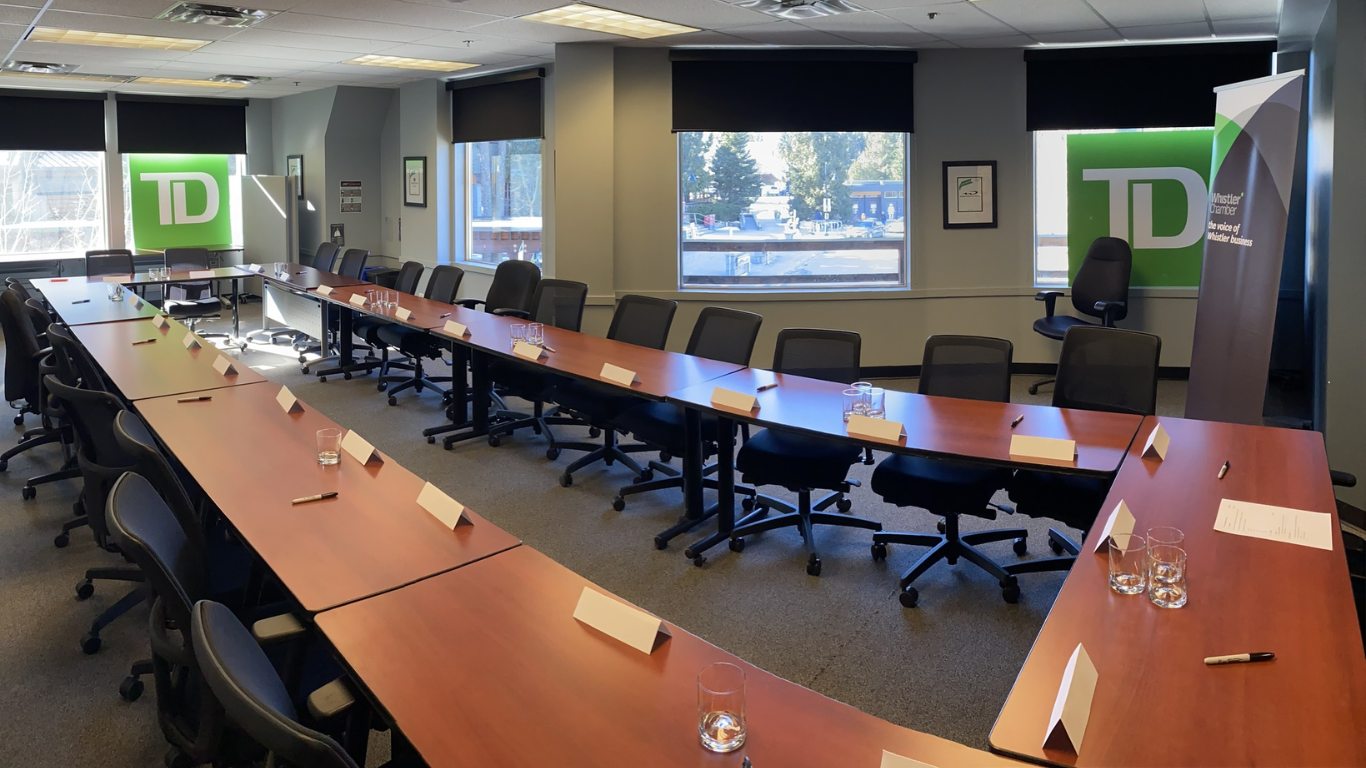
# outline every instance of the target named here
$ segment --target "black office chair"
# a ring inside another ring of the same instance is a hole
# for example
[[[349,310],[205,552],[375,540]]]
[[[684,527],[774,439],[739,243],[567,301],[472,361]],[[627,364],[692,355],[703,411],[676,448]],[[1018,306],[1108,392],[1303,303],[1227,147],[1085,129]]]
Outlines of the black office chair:
[[[885,501],[900,507],[921,507],[943,517],[939,534],[882,532],[873,535],[872,555],[875,561],[886,559],[888,543],[899,543],[932,547],[902,576],[900,602],[908,608],[917,605],[919,593],[911,584],[941,559],[955,565],[960,557],[981,567],[999,581],[1006,602],[1017,603],[1020,591],[1015,578],[975,546],[1013,538],[1015,553],[1025,553],[1027,531],[1021,528],[959,534],[959,519],[962,514],[995,519],[997,510],[989,506],[993,494],[1008,483],[1009,469],[957,461],[897,454],[882,461],[872,474],[871,489]],[[931,336],[925,346],[918,392],[923,395],[1003,402],[1010,400],[1010,368],[1014,347],[1008,340],[973,336]]]
[[[184,323],[202,338],[229,338],[230,334],[213,332],[199,332],[197,328],[199,321],[220,319],[224,303],[214,294],[212,280],[168,284],[165,288],[163,308],[171,317]],[[204,248],[168,248],[165,252],[165,267],[174,270],[197,271],[211,269],[208,250]]]
[[[1099,319],[1101,327],[1114,327],[1116,322],[1127,317],[1127,306],[1132,266],[1132,253],[1127,241],[1112,237],[1102,237],[1094,239],[1071,285],[1073,306],[1079,313]],[[1035,298],[1046,303],[1046,315],[1033,323],[1033,331],[1051,339],[1062,341],[1069,328],[1076,326],[1096,326],[1096,323],[1075,316],[1055,314],[1056,300],[1064,294],[1060,291],[1040,291]],[[1040,387],[1053,382],[1054,378],[1046,378],[1029,386],[1030,394],[1037,394]]]
[[[21,496],[25,501],[36,498],[38,485],[81,477],[76,456],[75,435],[69,420],[59,402],[50,397],[43,383],[46,375],[54,375],[79,385],[79,377],[73,372],[68,372],[64,364],[58,364],[65,357],[49,348],[46,353],[38,356],[37,379],[39,383],[37,395],[44,436],[55,433],[64,459],[60,469],[29,478],[21,489]],[[22,308],[27,314],[26,321],[30,330],[47,320],[47,315],[38,301],[30,299]],[[64,524],[62,533],[53,542],[59,547],[66,545],[69,531],[86,524],[85,518],[77,509],[78,517]],[[66,333],[63,327],[53,326],[56,330],[45,332],[32,343],[43,344],[51,336]],[[68,335],[61,339],[68,341],[70,347],[79,348]],[[28,443],[22,443],[14,451],[24,448]],[[39,432],[31,429],[26,435]],[[33,437],[35,444],[39,437]]]
[[[645,444],[619,445],[613,420],[639,400],[634,395],[624,394],[619,387],[577,380],[564,380],[554,389],[554,399],[562,412],[566,412],[592,428],[601,432],[602,445],[589,442],[558,442],[547,451],[547,458],[555,459],[561,450],[588,451],[585,455],[571,463],[558,479],[562,488],[571,486],[573,473],[598,461],[603,461],[608,467],[618,461],[630,468],[640,481],[652,479],[652,473],[639,465],[627,454],[655,450]],[[652,349],[664,349],[677,306],[675,301],[640,295],[625,295],[619,299],[606,338]]]
[[[1064,339],[1052,403],[1053,407],[1147,415],[1155,414],[1161,339],[1155,335],[1111,328],[1079,326],[1069,329]],[[1017,512],[1034,517],[1046,517],[1086,532],[1093,525],[1114,480],[1028,470],[1016,470],[1006,487]],[[1057,557],[1035,559],[1005,566],[1011,575],[1070,569],[1081,546],[1053,527],[1049,531],[1049,546]]]
[[[131,251],[127,249],[106,249],[102,250],[90,250],[85,252],[85,269],[87,277],[91,277],[107,275],[132,274],[134,270],[134,264]]]
[[[438,383],[452,380],[451,376],[429,376],[423,369],[423,359],[441,360],[443,351],[448,348],[449,342],[423,330],[395,324],[381,326],[377,333],[378,339],[384,344],[399,351],[404,360],[389,360],[381,369],[377,389],[382,392],[389,391],[388,404],[395,407],[398,403],[396,393],[411,388],[419,393],[428,388],[448,394]],[[428,300],[454,304],[464,275],[462,268],[441,264],[433,269],[424,296]],[[395,369],[412,371],[410,376],[388,375],[389,371]]]
[[[495,314],[507,314],[509,309],[524,313],[531,311],[531,303],[541,276],[540,269],[533,262],[511,260],[500,263],[496,269],[485,299],[464,299],[454,302],[461,306],[472,309],[483,307],[485,311]]]
[[[354,319],[352,326],[353,335],[361,340],[373,350],[378,349],[381,354],[379,362],[382,372],[389,359],[389,347],[381,341],[378,335],[378,329],[391,322],[372,315],[364,315]],[[396,276],[393,289],[401,294],[415,295],[425,268],[421,262],[409,261],[403,263]]]
[[[721,307],[710,306],[701,309],[685,351],[688,355],[748,366],[763,318],[758,314]],[[614,426],[630,433],[635,439],[660,451],[662,455],[682,456],[686,450],[685,409],[672,403],[646,402],[632,406],[613,421]],[[667,477],[632,484],[619,489],[613,501],[613,508],[618,511],[625,509],[625,496],[671,488],[682,488],[684,478],[679,470],[664,462],[651,460],[647,466]],[[719,436],[716,416],[702,415],[701,426],[704,459],[715,454]],[[718,481],[711,477],[720,467],[714,463],[703,469],[703,487],[715,489]],[[753,497],[757,493],[753,488],[736,486],[736,493]],[[733,440],[733,434],[724,437]]]
[[[26,414],[43,415],[42,391],[39,371],[40,361],[52,351],[46,347],[45,339],[40,339],[30,319],[29,311],[15,290],[8,288],[0,294],[0,327],[5,343],[5,360],[4,393],[6,401],[18,409],[13,421],[16,426],[23,426]],[[9,460],[23,452],[42,445],[63,442],[63,435],[70,433],[42,417],[40,428],[27,430],[20,436],[18,445],[0,456],[0,471],[7,470]]]
[[[345,251],[336,272],[339,276],[360,279],[370,255],[368,250],[351,248]]]
[[[320,244],[316,250],[314,255],[308,266],[320,271],[333,272],[339,250],[339,245],[329,241]]]
[[[311,347],[308,337],[296,329],[284,326],[273,326],[249,333],[247,338],[262,343],[276,343],[283,339],[289,339],[296,351],[303,353]],[[321,243],[317,248],[314,255],[305,263],[302,257],[299,264],[328,272],[332,272],[339,246],[329,241]]]

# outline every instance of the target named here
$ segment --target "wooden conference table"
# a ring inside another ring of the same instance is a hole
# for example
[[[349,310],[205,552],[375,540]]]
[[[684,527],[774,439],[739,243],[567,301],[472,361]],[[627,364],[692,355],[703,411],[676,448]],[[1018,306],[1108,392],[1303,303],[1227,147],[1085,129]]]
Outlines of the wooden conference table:
[[[153,277],[147,272],[137,272],[130,274],[115,274],[86,277],[36,279],[32,281],[55,308],[59,300],[65,300],[67,291],[74,293],[84,290],[88,295],[80,297],[92,299],[91,305],[97,296],[114,305],[130,303],[132,295],[127,293],[122,301],[109,301],[104,286],[109,283],[118,283],[127,287],[138,288],[153,285],[200,282],[214,280],[228,280],[232,287],[232,338],[240,339],[240,317],[239,313],[240,281],[257,275],[249,270],[236,267],[221,267],[207,270],[194,270],[172,269],[163,277]],[[148,316],[157,312],[156,308],[143,300],[137,316]],[[69,325],[74,323],[67,319]]]
[[[213,367],[215,362],[226,354],[207,341],[201,340],[201,348],[187,350],[183,341],[192,332],[184,325],[168,318],[163,328],[157,329],[150,319],[71,326],[73,335],[97,362],[110,382],[130,401],[156,397],[227,388],[267,381],[244,361],[228,357],[236,370],[236,374],[225,376]],[[153,343],[133,344],[153,338]]]
[[[116,301],[108,298],[107,287],[103,281],[87,281],[84,276],[61,278],[39,278],[31,281],[67,325],[73,327],[98,323],[105,323],[148,318],[158,314],[158,310],[148,302],[140,300],[134,301],[134,295],[126,291],[123,299]]]

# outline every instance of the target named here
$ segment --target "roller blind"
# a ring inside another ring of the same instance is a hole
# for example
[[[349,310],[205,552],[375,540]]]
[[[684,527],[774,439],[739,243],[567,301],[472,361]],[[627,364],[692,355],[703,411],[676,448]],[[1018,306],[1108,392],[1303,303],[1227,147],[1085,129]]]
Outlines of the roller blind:
[[[0,150],[31,151],[105,151],[104,105],[105,97],[103,93],[60,93],[20,90],[0,90],[0,131]]]
[[[452,135],[454,143],[543,138],[543,91],[544,69],[539,68],[483,77],[447,82],[447,88],[451,93],[452,119]]]
[[[248,99],[199,99],[117,94],[118,145],[121,153],[246,154],[246,109]]]
[[[1026,130],[1186,127],[1212,126],[1214,122],[1214,87],[1271,75],[1275,41],[1258,42],[1110,47],[1026,51],[1027,85]]]
[[[913,69],[916,58],[915,51],[891,51],[796,49],[784,51],[732,50],[683,50],[671,52],[673,131],[862,131],[913,132]]]

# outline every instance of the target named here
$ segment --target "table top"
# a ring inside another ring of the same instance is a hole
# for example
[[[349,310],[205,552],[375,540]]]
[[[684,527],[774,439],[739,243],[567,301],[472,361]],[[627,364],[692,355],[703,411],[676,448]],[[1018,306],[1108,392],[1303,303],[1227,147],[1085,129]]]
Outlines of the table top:
[[[1107,555],[1092,554],[1102,527],[1097,524],[1060,592],[990,736],[991,747],[1010,754],[1066,766],[1205,765],[1361,765],[1366,763],[1366,662],[1351,593],[1322,437],[1319,433],[1161,417],[1171,440],[1165,461],[1139,457],[1156,420],[1148,416],[1113,485],[1102,515],[1123,499],[1137,520],[1136,533],[1158,525],[1175,525],[1186,534],[1190,598],[1184,609],[1156,608],[1143,596],[1121,596],[1109,590]],[[1213,524],[1223,497],[1333,514],[1333,552],[1214,531]],[[1083,643],[1099,674],[1081,756],[1042,748],[1047,723],[1067,661],[1078,643]],[[1275,652],[1274,662],[1206,667],[1203,657],[1256,651]],[[1231,466],[1223,481],[1216,478],[1224,460]]]
[[[239,267],[235,268],[240,274],[244,273],[248,276],[256,276],[276,284],[302,290],[315,289],[322,284],[333,287],[368,284],[359,278],[344,277],[335,273],[318,270],[312,267],[290,262],[288,280],[274,276],[273,265],[269,263],[263,264],[263,272],[257,273]]]
[[[225,353],[206,340],[201,340],[201,348],[193,350],[184,348],[183,340],[190,331],[186,326],[168,318],[166,326],[158,330],[149,318],[125,322],[72,326],[71,330],[77,339],[90,353],[113,385],[129,400],[133,400],[236,387],[265,381],[264,377],[247,366],[246,362],[232,358],[238,374],[224,377],[212,365]],[[157,342],[133,346],[133,342],[154,338]]]
[[[694,387],[670,393],[669,401],[762,426],[772,426],[817,436],[851,440],[894,452],[952,456],[1011,466],[1033,465],[1082,474],[1107,474],[1116,472],[1141,423],[1141,416],[1030,405],[938,397],[886,390],[886,420],[902,422],[907,433],[895,444],[861,440],[849,437],[842,413],[842,393],[849,385],[752,368],[748,368]],[[1076,440],[1077,457],[1074,462],[1059,462],[1010,455],[1011,437],[1015,434]],[[778,387],[756,394],[760,409],[745,415],[711,405],[712,389],[720,387],[743,393],[757,393],[757,387],[777,381]],[[1022,414],[1026,418],[1012,431],[1011,422]]]
[[[157,314],[158,310],[149,301],[135,302],[131,294],[125,293],[124,300],[114,301],[109,299],[103,283],[86,282],[84,277],[67,278],[42,278],[31,281],[66,324],[72,327],[149,318]]]
[[[193,282],[211,279],[243,279],[251,277],[255,274],[231,266],[193,271],[213,273],[211,277],[190,277],[191,270],[176,269],[168,271],[167,276],[154,278],[148,272],[137,272],[130,274],[115,274],[91,276],[74,276],[67,278],[51,278],[32,281],[36,283],[51,283],[55,280],[59,286],[63,281],[71,285],[102,285],[109,282],[116,282],[126,285],[148,285]],[[39,286],[40,290],[44,290],[44,286]]]
[[[234,244],[211,244],[202,246],[191,246],[194,247],[201,247],[212,253],[217,253],[243,250],[245,246]],[[134,254],[140,256],[161,255],[165,253],[166,248],[139,248],[134,251]],[[192,247],[190,246],[179,246],[182,247]]]
[[[363,466],[346,454],[337,465],[322,467],[316,460],[316,431],[338,425],[308,404],[302,413],[286,414],[275,400],[280,390],[273,382],[213,392],[213,401],[179,404],[172,397],[140,401],[135,406],[149,425],[205,491],[244,540],[307,612],[315,612],[390,590],[517,546],[519,540],[471,511],[472,525],[460,525],[453,533],[415,503],[425,481],[390,459]],[[333,499],[292,507],[291,499],[331,491],[340,493]]]
[[[333,293],[320,298],[370,315],[413,328],[428,330],[441,327],[449,320],[455,319],[455,313],[458,308],[450,304],[428,299],[423,297],[382,288],[369,282],[356,285],[336,287]],[[362,295],[371,290],[387,290],[397,295],[400,307],[409,310],[413,315],[406,320],[399,320],[396,316],[396,310],[378,310],[369,306],[362,308],[351,305],[350,300],[353,295]]]
[[[946,740],[895,726],[758,669],[670,623],[671,636],[649,656],[582,624],[571,616],[587,581],[526,545],[449,573],[318,615],[315,621],[344,660],[432,768],[593,765],[630,767],[739,766],[746,754],[760,767],[878,768],[883,749],[937,766],[1014,764]],[[698,744],[696,675],[707,663],[732,662],[745,668],[748,733],[744,748],[728,755],[709,754]]]

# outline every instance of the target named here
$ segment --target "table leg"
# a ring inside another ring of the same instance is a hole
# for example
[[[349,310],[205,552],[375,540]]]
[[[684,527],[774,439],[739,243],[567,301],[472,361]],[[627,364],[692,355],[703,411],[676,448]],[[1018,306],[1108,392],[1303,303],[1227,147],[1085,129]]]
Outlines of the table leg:
[[[232,303],[233,341],[240,340],[239,304],[240,302],[239,280],[234,279],[230,281],[232,285]]]
[[[482,437],[488,435],[492,385],[488,370],[488,354],[472,349],[469,350],[472,381],[469,394],[470,410],[470,424],[468,432],[457,435],[449,435],[443,439],[443,447],[449,449],[457,442]]]
[[[655,536],[654,544],[657,549],[664,549],[672,539],[681,534],[693,530],[715,514],[715,509],[704,509],[703,484],[703,467],[704,463],[700,414],[697,410],[689,408],[684,410],[685,448],[682,469],[684,504],[685,513],[675,525]]]
[[[735,510],[734,427],[733,420],[721,416],[717,423],[718,437],[717,471],[718,497],[714,510],[717,521],[717,532],[690,546],[685,550],[685,556],[693,559],[694,564],[700,566],[706,562],[705,552],[723,541],[728,540],[735,525]]]
[[[469,409],[469,385],[467,380],[469,365],[469,351],[466,346],[452,342],[450,348],[452,359],[452,382],[450,400],[446,409],[446,416],[449,423],[429,428],[423,430],[423,435],[428,438],[428,443],[434,443],[436,436],[466,428],[470,423],[468,415]]]

